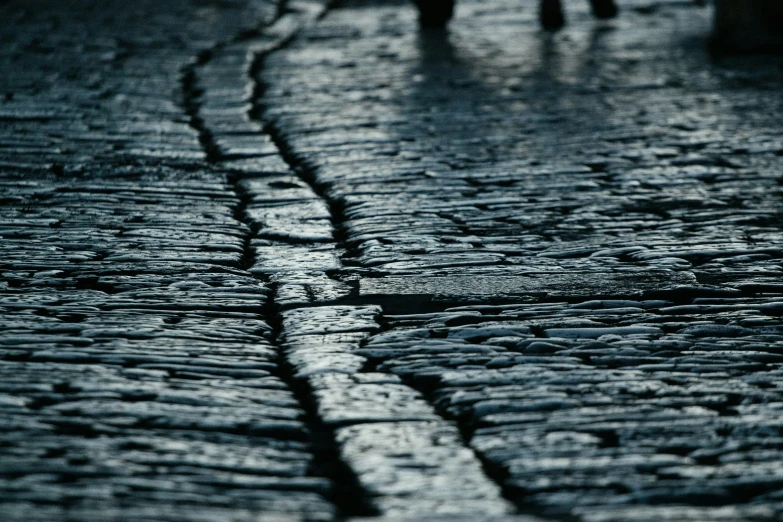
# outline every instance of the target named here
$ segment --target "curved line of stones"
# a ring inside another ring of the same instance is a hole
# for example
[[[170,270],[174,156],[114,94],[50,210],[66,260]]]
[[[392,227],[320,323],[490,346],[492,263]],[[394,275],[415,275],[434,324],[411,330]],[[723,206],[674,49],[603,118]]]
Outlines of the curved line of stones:
[[[379,330],[380,305],[335,305],[352,294],[352,288],[326,275],[342,269],[339,246],[334,239],[334,226],[339,224],[335,202],[317,187],[313,172],[300,163],[273,123],[263,121],[263,86],[260,75],[265,57],[289,43],[305,25],[312,24],[327,13],[329,5],[313,0],[287,3],[274,25],[201,54],[183,71],[184,106],[212,165],[230,172],[229,179],[240,201],[235,216],[253,231],[246,236],[243,267],[269,284],[275,292],[265,317],[276,329],[274,344],[283,350],[282,366],[303,407],[307,410],[323,473],[336,482],[335,500],[344,515],[379,515],[401,519],[509,519],[516,508],[503,498],[500,486],[485,474],[481,460],[464,442],[458,425],[441,417],[421,393],[394,375],[372,371],[366,358],[354,353],[371,334]],[[260,148],[233,147],[216,125],[211,125],[209,114],[221,114],[210,102],[209,87],[203,84],[209,66],[225,61],[246,87],[245,109],[234,113],[244,138],[272,140]],[[316,216],[303,214],[276,222],[271,233],[264,220],[253,215],[254,208],[265,205],[316,208]],[[299,237],[297,229],[316,229],[315,236]],[[280,190],[280,198],[269,197],[270,188]],[[291,199],[286,189],[297,191]],[[275,250],[283,254],[275,260]]]
[[[212,62],[220,61],[222,51],[235,45],[246,46],[248,42],[260,44],[261,52],[269,52],[283,45],[294,36],[302,21],[297,19],[292,23],[288,8],[289,2],[282,0],[275,18],[269,27],[259,26],[253,30],[239,35],[232,40],[218,43],[194,56],[193,60],[181,70],[181,105],[189,119],[189,124],[197,133],[199,142],[206,155],[206,161],[214,168],[222,170],[228,160],[243,158],[244,154],[227,152],[209,124],[209,118],[204,115],[213,105],[204,97],[206,90],[201,84],[206,75],[198,73]],[[315,407],[305,383],[292,379],[290,363],[281,355],[278,368],[279,376],[293,392],[300,406],[304,410],[313,454],[310,476],[328,478],[333,484],[332,499],[338,509],[338,516],[363,516],[376,514],[364,500],[365,496],[356,483],[355,477],[339,459],[331,432],[325,429],[316,412]],[[228,182],[238,200],[234,214],[236,220],[248,226],[243,242],[243,252],[239,267],[245,270],[252,268],[255,260],[252,243],[254,225],[246,216],[250,197],[242,184],[243,180],[252,179],[256,173],[227,169]],[[260,315],[273,329],[270,343],[280,350],[279,337],[282,327],[273,299],[265,304],[265,311]],[[250,126],[243,131],[250,134],[261,134],[263,129],[243,120],[239,127]],[[320,13],[318,9],[306,11],[302,17],[306,20]],[[255,274],[274,290],[277,285],[268,278]],[[241,81],[243,76],[241,68],[236,79]],[[243,159],[252,159],[252,154]]]

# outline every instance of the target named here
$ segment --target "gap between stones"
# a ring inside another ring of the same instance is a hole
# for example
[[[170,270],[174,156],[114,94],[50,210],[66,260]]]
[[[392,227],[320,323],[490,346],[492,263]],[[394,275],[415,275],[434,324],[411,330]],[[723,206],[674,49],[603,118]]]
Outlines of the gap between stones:
[[[278,376],[291,390],[305,414],[304,421],[310,432],[313,459],[309,475],[329,479],[333,487],[331,500],[337,508],[339,517],[359,517],[374,516],[378,514],[371,506],[355,475],[348,465],[340,458],[339,451],[332,432],[326,427],[318,415],[314,396],[306,380],[295,379],[293,369],[285,354],[279,339],[283,327],[279,309],[274,300],[277,285],[254,274],[268,286],[271,292],[260,317],[272,328],[271,344],[278,350]],[[208,164],[218,168],[221,158],[221,151],[212,133],[199,113],[201,105],[200,99],[204,91],[199,85],[198,70],[212,59],[214,55],[227,45],[260,36],[265,28],[260,23],[255,29],[238,34],[234,39],[220,43],[197,54],[191,62],[181,70],[182,107],[189,120],[189,124],[196,132]],[[239,267],[246,271],[253,266],[255,257],[251,244],[254,231],[246,216],[249,197],[239,189],[238,183],[244,178],[240,175],[228,175],[227,179],[239,202],[234,211],[234,218],[248,227],[243,239],[243,251]],[[283,46],[297,34],[293,32],[273,42],[266,52],[270,52]],[[287,14],[287,1],[283,0],[279,3],[274,24]]]
[[[276,298],[279,285],[267,275],[256,275],[272,292],[264,307],[263,318],[273,329],[272,343],[279,350],[279,376],[295,394],[300,405],[306,412],[306,421],[312,435],[314,458],[311,474],[330,478],[335,488],[332,499],[342,516],[398,516],[415,518],[440,513],[445,503],[450,520],[493,520],[514,518],[514,502],[502,487],[503,474],[492,468],[468,445],[469,428],[443,416],[434,405],[429,394],[414,383],[404,383],[396,375],[377,372],[374,364],[366,362],[360,367],[330,369],[324,373],[310,369],[303,377],[290,356],[319,358],[319,351],[309,352],[318,336],[308,337],[308,327],[292,333],[284,327],[302,318],[327,323],[324,338],[345,333],[357,340],[356,347],[380,327],[376,317],[382,311],[377,302],[358,303],[350,298],[282,309]],[[272,141],[289,170],[305,183],[328,206],[336,245],[345,247],[343,208],[340,201],[330,196],[326,187],[318,183],[314,169],[298,156],[275,123],[263,120],[265,86],[261,79],[265,59],[272,53],[283,48],[296,37],[303,24],[287,32],[283,22],[283,32],[271,30],[272,38],[252,51],[244,80],[252,89],[251,108],[248,115]],[[183,107],[197,133],[208,163],[218,168],[223,159],[218,142],[199,112],[204,92],[199,84],[199,69],[210,62],[226,44],[218,44],[213,49],[200,53],[182,72]],[[252,197],[239,184],[248,177],[234,173],[227,177],[238,199],[234,217],[249,228],[244,237],[241,268],[248,271],[256,264],[251,240],[255,233],[246,213]],[[395,484],[378,483],[377,473],[385,466],[400,476]],[[401,493],[396,490],[404,485],[406,473],[415,475],[413,489]],[[259,28],[254,35],[246,34],[237,37],[234,42],[260,37],[267,31]],[[350,360],[359,358],[350,352],[352,340],[338,354]],[[329,11],[326,6],[309,21],[314,23]],[[355,323],[352,330],[340,330],[339,322]],[[410,448],[411,455],[402,458],[398,455],[401,447]],[[333,280],[342,269],[325,273]],[[273,25],[287,14],[283,7]],[[372,454],[370,460],[362,456],[368,451]]]
[[[335,233],[335,242],[346,251],[350,253],[350,245],[346,245],[344,203],[330,195],[327,187],[319,182],[316,175],[316,167],[297,154],[292,144],[288,142],[282,129],[273,121],[267,121],[262,117],[265,111],[264,94],[268,87],[261,78],[265,61],[270,54],[285,47],[293,38],[274,49],[255,55],[248,70],[250,81],[254,82],[252,105],[250,116],[261,123],[265,132],[269,135],[286,163],[299,178],[310,186],[317,195],[328,204]],[[401,383],[418,392],[436,414],[456,427],[459,432],[459,444],[470,451],[479,463],[485,476],[498,487],[503,498],[516,508],[517,513],[529,512],[529,507],[525,508],[513,490],[504,485],[508,476],[505,470],[491,462],[470,446],[475,427],[448,414],[437,407],[433,397],[434,390],[411,378],[402,378]],[[370,304],[379,305],[383,300],[383,307],[386,312],[402,306],[409,309],[415,300],[416,313],[425,313],[444,310],[451,307],[471,304],[464,302],[439,303],[430,301],[432,296],[391,296],[387,298],[361,297],[355,295],[348,298],[341,299],[335,304],[366,305]],[[368,360],[359,371],[360,374],[377,374],[384,373],[377,368],[381,362]],[[278,308],[275,325],[277,334],[282,331],[282,323],[279,306],[270,302],[271,306]],[[307,396],[310,401],[316,400],[314,390],[307,385]],[[543,337],[542,331],[535,327],[533,331],[536,337]],[[553,520],[571,520],[571,516],[554,517]],[[574,302],[593,299],[589,298],[573,298]],[[380,329],[384,328],[382,315],[379,322]],[[519,299],[500,300],[509,303]],[[331,273],[331,277],[336,278],[340,273]],[[538,300],[547,300],[545,296],[539,296]],[[509,519],[509,515],[505,515],[502,519]],[[293,373],[290,378],[297,380]],[[312,307],[319,306],[315,302]]]
[[[281,352],[281,372],[286,383],[293,389],[308,415],[308,424],[312,430],[316,452],[316,472],[323,473],[335,481],[335,486],[346,486],[345,490],[336,492],[335,501],[346,515],[376,515],[369,503],[367,492],[361,488],[357,476],[340,456],[340,450],[335,441],[334,430],[325,424],[318,411],[317,394],[309,382],[296,376],[294,367],[286,356],[283,337],[284,324],[283,310],[272,296],[267,303],[264,316],[267,321],[274,329],[274,344]],[[343,226],[345,219],[341,202],[328,194],[328,188],[318,183],[314,168],[301,158],[287,141],[282,130],[273,122],[263,121],[264,105],[263,97],[266,87],[260,78],[265,59],[273,52],[284,48],[297,34],[291,33],[271,46],[255,54],[247,71],[248,79],[253,87],[251,117],[262,124],[263,130],[277,147],[282,158],[294,173],[312,189],[329,206],[336,242],[346,247]],[[183,90],[186,99],[185,110],[191,118],[191,124],[199,133],[199,138],[210,162],[219,162],[219,151],[209,130],[198,115],[198,98],[201,93],[198,87],[197,67],[209,60],[208,56],[204,62],[198,61],[183,74]],[[473,433],[473,427],[449,417],[436,407],[432,398],[432,390],[419,383],[406,379],[405,384],[421,393],[425,400],[441,417],[451,420],[460,430],[463,446],[469,448],[469,441]],[[473,455],[482,463],[484,473],[502,488],[506,472],[492,465],[474,450]],[[250,225],[245,216],[249,198],[238,189],[237,183],[244,178],[237,176],[230,179],[240,201],[236,214],[238,220]],[[242,268],[249,269],[253,264],[253,251],[250,246],[251,233],[246,233]],[[378,371],[376,364],[367,364],[357,373],[373,373]],[[682,301],[689,301],[693,295],[672,295]],[[361,509],[350,511],[356,506],[358,497],[364,501]],[[504,490],[504,497],[516,504],[509,492]],[[592,297],[580,297],[566,300],[587,301]],[[542,331],[533,329],[535,337],[543,337]],[[277,288],[274,282],[270,286],[274,295]],[[453,302],[449,306],[458,306],[465,303]],[[341,300],[329,304],[346,304]],[[317,470],[322,465],[323,471]]]
[[[331,196],[328,192],[328,188],[318,182],[315,168],[298,155],[275,122],[263,120],[265,109],[263,96],[268,87],[261,78],[265,60],[272,52],[284,48],[293,38],[274,49],[255,55],[248,70],[250,81],[254,82],[252,105],[250,116],[262,124],[265,132],[269,135],[286,163],[299,178],[310,186],[317,196],[327,203],[330,210],[332,224],[335,234],[335,241],[346,253],[351,251],[346,242],[344,224],[346,220],[343,202]],[[485,475],[500,488],[504,498],[515,504],[509,492],[502,486],[504,479],[503,471],[492,467],[468,445],[471,432],[468,426],[463,426],[454,419],[445,417],[434,404],[429,393],[415,383],[403,379],[402,383],[419,393],[427,404],[442,418],[450,421],[458,428],[461,446],[467,449],[476,457]],[[368,360],[359,371],[360,374],[378,374],[377,363]],[[345,299],[340,299],[337,303],[366,304],[379,304],[370,300],[354,297]],[[275,328],[282,328],[282,322],[278,312]],[[309,389],[309,398],[313,399],[313,390]],[[319,19],[328,13],[326,9]],[[337,274],[327,274],[334,278]]]
[[[298,176],[310,186],[319,197],[326,201],[330,209],[335,233],[335,241],[347,251],[350,251],[344,243],[345,239],[343,224],[345,220],[343,202],[330,197],[325,186],[318,183],[315,173],[315,169],[300,158],[283,136],[281,129],[271,122],[263,122],[265,130],[279,149],[284,160]],[[520,503],[515,499],[512,491],[503,485],[508,475],[504,470],[492,464],[479,453],[473,450],[470,443],[474,428],[448,415],[436,406],[432,396],[433,392],[412,379],[402,378],[403,383],[421,394],[424,399],[440,416],[454,424],[459,431],[462,445],[473,453],[480,463],[483,471],[489,479],[499,486],[503,497],[516,506]],[[260,74],[263,68],[263,61],[269,54],[256,56],[249,71],[249,76],[257,82],[254,92],[252,116],[261,121],[264,110],[262,99],[267,86],[260,81]],[[469,303],[418,303],[417,308],[421,308],[421,313],[444,310],[449,307],[465,305]],[[368,360],[359,372],[364,373],[379,373],[378,367],[381,362]],[[349,301],[353,304],[377,304],[378,299],[368,299],[354,298],[339,301],[344,302]],[[409,307],[411,296],[391,297],[388,305],[401,305],[404,300]],[[378,325],[383,329],[382,322]]]

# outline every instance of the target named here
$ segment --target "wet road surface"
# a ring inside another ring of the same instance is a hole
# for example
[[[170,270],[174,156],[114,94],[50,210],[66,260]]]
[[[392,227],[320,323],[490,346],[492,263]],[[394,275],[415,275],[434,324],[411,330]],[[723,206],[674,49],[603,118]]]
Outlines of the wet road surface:
[[[4,4],[0,88],[2,284],[0,482],[3,510],[11,520],[328,520],[369,516],[397,520],[774,520],[780,516],[783,475],[779,379],[783,359],[781,209],[782,138],[779,59],[742,57],[711,63],[704,47],[711,11],[688,2],[627,0],[617,21],[597,22],[581,4],[569,6],[569,27],[555,36],[538,30],[535,11],[510,0],[461,2],[449,31],[417,31],[415,9],[406,3],[347,2],[332,8],[321,2],[181,2],[163,14],[152,2],[95,4],[32,10],[13,0]]]

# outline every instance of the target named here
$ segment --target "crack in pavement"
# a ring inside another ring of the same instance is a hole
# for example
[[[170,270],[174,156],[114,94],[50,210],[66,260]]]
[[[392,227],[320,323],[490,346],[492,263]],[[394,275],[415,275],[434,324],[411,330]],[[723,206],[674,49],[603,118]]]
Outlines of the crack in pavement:
[[[468,0],[449,31],[415,33],[413,10],[371,2],[349,3],[264,62],[265,114],[285,148],[337,205],[351,291],[334,303],[384,304],[383,329],[360,342],[351,355],[365,357],[363,370],[396,377],[422,393],[437,412],[460,423],[464,440],[482,457],[492,475],[522,512],[576,520],[646,520],[680,516],[707,519],[773,519],[777,511],[778,474],[755,463],[758,452],[779,455],[776,420],[756,425],[779,370],[780,232],[776,229],[779,126],[766,107],[781,108],[772,94],[777,77],[768,63],[753,74],[759,85],[727,86],[721,76],[743,72],[707,68],[692,39],[708,19],[704,11],[673,2],[662,4],[660,17],[633,10],[615,22],[619,29],[591,28],[584,20],[559,37],[542,38],[533,19],[513,1],[499,1],[496,10]],[[754,140],[753,152],[737,153],[731,133],[716,131],[713,122]],[[656,56],[667,59],[632,60],[639,49]],[[751,124],[743,107],[749,104],[761,111]],[[315,310],[295,319],[319,325]],[[723,460],[714,453],[742,446]]]
[[[294,31],[256,46],[251,37],[241,43],[248,48],[244,63],[233,63],[234,72],[243,70],[252,83],[250,122],[261,121],[260,130],[246,133],[247,153],[229,153],[218,143],[230,143],[231,137],[214,130],[195,110],[191,121],[196,122],[208,148],[217,152],[212,156],[215,165],[245,159],[244,170],[234,169],[229,177],[241,202],[236,212],[249,227],[254,238],[245,241],[244,267],[270,284],[274,294],[269,303],[268,321],[275,326],[274,344],[282,347],[288,381],[310,413],[311,426],[327,446],[320,457],[327,473],[337,484],[336,502],[344,515],[424,516],[435,513],[487,517],[510,514],[512,508],[500,497],[499,490],[483,473],[480,462],[464,444],[456,428],[437,415],[419,394],[393,377],[365,369],[364,359],[351,353],[360,346],[363,339],[379,328],[375,318],[381,310],[373,305],[354,306],[334,305],[353,291],[347,285],[325,274],[339,272],[342,266],[337,252],[343,250],[334,240],[334,230],[340,226],[339,205],[316,183],[311,171],[299,162],[273,123],[263,121],[263,85],[259,80],[265,58],[294,38]],[[210,68],[226,50],[239,57],[242,53],[228,45],[194,68],[189,91],[208,98],[209,87],[199,92],[196,78],[208,78]],[[270,157],[265,148],[261,156],[252,146],[252,137],[267,134],[286,164],[268,168]],[[286,248],[297,250],[281,269],[277,253]],[[334,252],[329,258],[310,259],[311,249]],[[332,440],[336,440],[341,454],[334,453]],[[192,107],[211,109],[202,102]],[[406,448],[404,456],[398,453],[401,446]],[[265,161],[260,168],[253,160]],[[311,301],[302,309],[301,300]],[[396,478],[389,482],[386,473]]]
[[[680,2],[662,2],[658,12],[633,11],[617,20],[619,30],[595,29],[579,18],[563,36],[543,40],[514,0],[498,0],[494,10],[475,0],[463,0],[451,33],[415,33],[412,6],[351,2],[326,16],[325,3],[201,3],[196,17],[186,3],[172,2],[173,17],[149,0],[140,0],[104,28],[92,13],[54,6],[43,19],[9,1],[24,40],[0,52],[5,97],[0,103],[3,170],[0,306],[7,316],[0,338],[2,508],[12,519],[113,518],[210,521],[275,517],[321,520],[374,514],[384,519],[512,520],[519,511],[573,520],[772,519],[780,512],[780,453],[777,376],[783,363],[777,185],[781,157],[775,87],[764,67],[748,72],[710,68],[682,44],[707,17]],[[651,34],[667,60],[649,60]],[[735,129],[745,142],[728,141],[717,129]],[[0,32],[15,40],[13,23]]]
[[[278,353],[278,375],[293,393],[301,408],[305,411],[310,449],[314,456],[308,475],[315,478],[320,477],[330,480],[330,500],[337,506],[337,518],[375,515],[375,510],[365,501],[366,494],[361,490],[353,473],[339,457],[332,432],[325,428],[318,415],[312,392],[305,381],[294,379],[291,364],[287,359],[279,339],[282,327],[280,314],[273,299],[278,284],[269,282],[269,277],[253,276],[266,282],[271,291],[261,316],[272,328],[270,342]],[[215,135],[201,116],[202,98],[206,92],[199,87],[199,73],[214,60],[220,60],[222,50],[235,42],[242,45],[263,39],[264,51],[254,50],[257,56],[283,46],[287,40],[294,37],[301,23],[298,19],[292,24],[288,22],[288,18],[297,18],[297,13],[281,3],[276,17],[269,25],[261,26],[254,30],[244,32],[230,42],[222,42],[201,53],[183,70],[182,81],[185,100],[183,105],[190,119],[191,126],[198,132],[199,140],[207,155],[207,161],[217,169],[221,169],[221,162],[232,159],[218,144]],[[251,199],[247,190],[243,190],[240,184],[247,177],[235,172],[228,174],[229,183],[236,195],[238,202],[234,213],[236,220],[249,226],[243,241],[243,251],[240,268],[247,270],[253,267],[255,260],[254,250],[251,245],[251,239],[258,229],[247,216],[247,209]],[[308,13],[303,17],[306,23],[317,10],[318,4],[308,4]],[[244,67],[239,67],[234,72],[252,71],[256,67],[254,58]]]

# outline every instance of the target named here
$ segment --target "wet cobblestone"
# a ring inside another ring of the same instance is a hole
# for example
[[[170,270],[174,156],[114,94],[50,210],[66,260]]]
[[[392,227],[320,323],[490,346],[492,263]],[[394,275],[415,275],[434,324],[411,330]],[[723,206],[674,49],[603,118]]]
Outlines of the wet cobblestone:
[[[297,161],[310,170],[338,215],[345,270],[337,278],[355,289],[352,298],[383,304],[382,328],[352,353],[366,358],[372,371],[399,376],[446,418],[455,420],[488,473],[522,512],[588,520],[761,520],[779,517],[780,460],[776,414],[780,335],[779,170],[781,166],[777,95],[780,79],[776,62],[710,62],[694,41],[708,33],[709,10],[674,2],[657,2],[654,10],[630,1],[618,22],[594,24],[582,10],[572,28],[553,37],[540,34],[533,13],[510,3],[462,2],[449,32],[416,32],[414,10],[355,3],[333,12],[286,49],[269,57],[263,70],[265,112]]]
[[[0,336],[2,407],[0,483],[3,520],[259,520],[330,520],[335,516],[330,479],[314,474],[315,455],[305,411],[286,379],[265,309],[271,288],[245,271],[246,244],[252,231],[236,214],[241,202],[226,170],[214,169],[194,118],[204,117],[219,130],[218,111],[198,115],[191,110],[200,97],[187,73],[204,52],[274,19],[278,7],[272,2],[191,5],[180,1],[162,11],[151,3],[97,3],[89,9],[51,4],[38,12],[13,2],[3,4],[3,17],[17,22],[3,26],[3,61],[5,102],[0,107],[3,179],[0,213],[3,332]],[[233,160],[245,154],[234,144],[219,143]]]
[[[417,31],[415,7],[407,2],[236,1],[121,4],[109,0],[75,7],[49,3],[39,11],[13,1],[3,3],[0,60],[0,311],[0,509],[8,520],[544,520],[775,520],[781,517],[780,369],[783,362],[780,205],[780,71],[774,59],[754,58],[709,62],[704,47],[711,11],[688,2],[625,0],[618,20],[596,23],[584,5],[569,6],[569,29],[555,35],[540,33],[535,11],[506,0],[460,2],[450,31]]]

